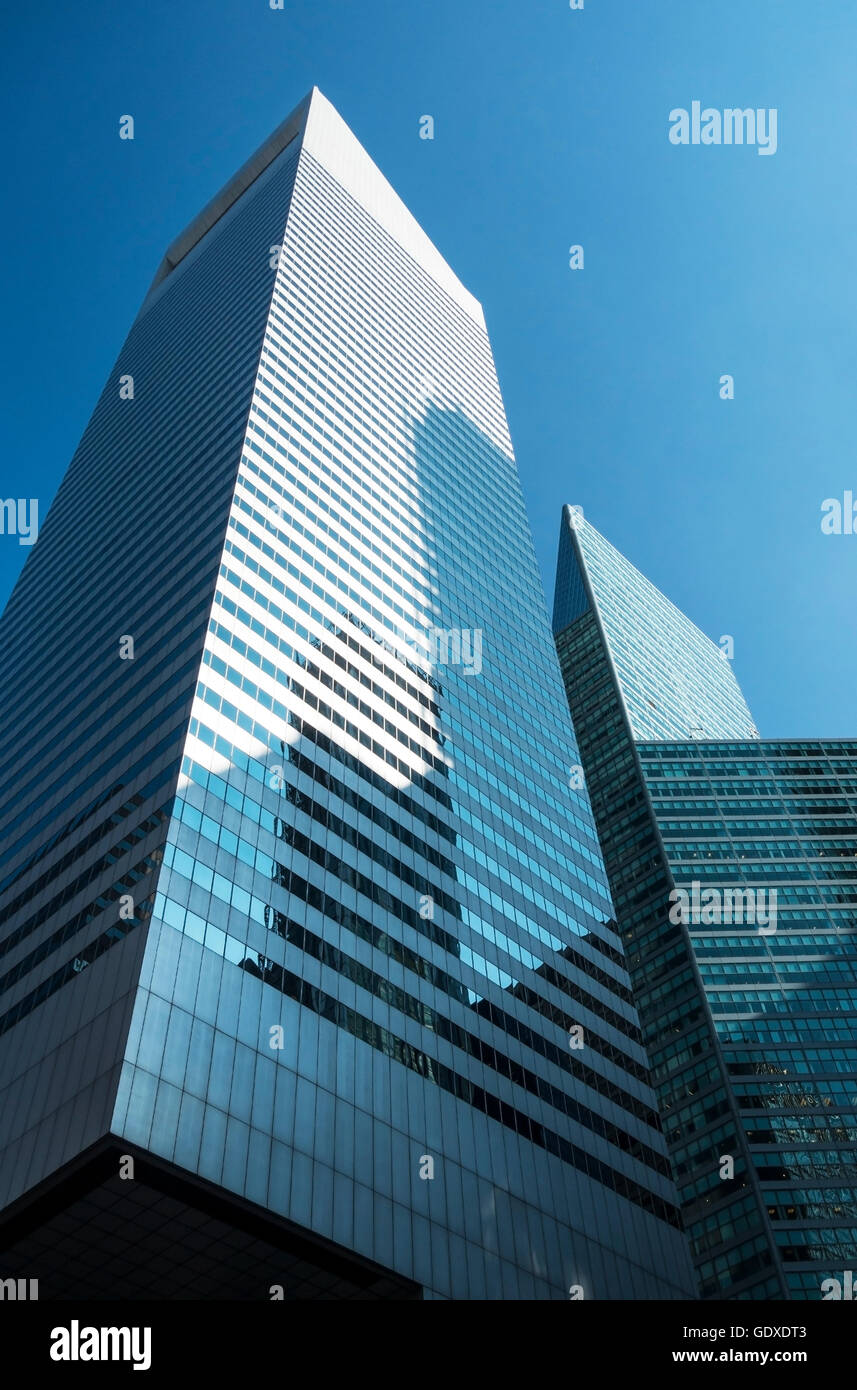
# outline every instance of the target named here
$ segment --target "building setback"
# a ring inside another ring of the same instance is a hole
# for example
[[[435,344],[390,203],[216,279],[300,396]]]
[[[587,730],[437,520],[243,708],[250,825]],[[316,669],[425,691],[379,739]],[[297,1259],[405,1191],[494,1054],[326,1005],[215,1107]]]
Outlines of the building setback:
[[[0,1257],[5,1271],[39,1278],[42,1298],[79,1294],[169,1297],[677,1298],[693,1294],[693,1277],[589,802],[572,775],[575,747],[482,312],[323,96],[316,89],[167,251],[0,623],[2,705],[0,831],[0,1108]]]
[[[702,1298],[835,1298],[857,1260],[857,1027],[857,862],[857,743],[850,741],[761,741],[725,656],[581,516],[564,509],[553,625],[585,775],[593,804]]]

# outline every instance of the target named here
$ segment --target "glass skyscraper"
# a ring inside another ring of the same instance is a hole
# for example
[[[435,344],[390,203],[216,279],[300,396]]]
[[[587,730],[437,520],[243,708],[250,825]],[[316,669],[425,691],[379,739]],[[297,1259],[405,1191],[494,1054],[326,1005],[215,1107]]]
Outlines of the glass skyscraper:
[[[745,743],[641,744],[638,751],[673,881],[691,891],[698,884],[699,907],[688,928],[700,976],[715,1023],[728,1077],[790,1297],[820,1298],[826,1280],[845,1286],[844,1271],[857,1269],[857,741],[769,741]],[[731,914],[717,909],[724,884],[743,890]]]
[[[841,1297],[857,1261],[857,1028],[857,742],[762,742],[722,652],[669,603],[586,521],[566,508],[563,516],[554,623],[568,696],[626,951],[702,1297],[752,1299]]]
[[[589,801],[578,784],[573,737],[482,313],[322,94],[315,89],[167,251],[0,623],[2,730],[0,977],[0,1252],[4,1273],[41,1278],[43,1296],[243,1297],[662,1298],[693,1296],[693,1276]]]

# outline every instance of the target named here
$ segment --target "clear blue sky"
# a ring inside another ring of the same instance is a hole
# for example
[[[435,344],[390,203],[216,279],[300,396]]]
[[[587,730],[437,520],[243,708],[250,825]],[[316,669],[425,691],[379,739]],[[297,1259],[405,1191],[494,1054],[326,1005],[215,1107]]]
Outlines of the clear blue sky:
[[[137,5],[47,2],[6,12],[0,92],[9,205],[0,226],[5,294],[3,452],[0,496],[39,496],[43,517],[166,245],[315,83],[327,94],[485,310],[548,594],[552,592],[561,503],[582,503],[587,516],[711,636],[733,635],[736,672],[764,737],[857,735],[857,535],[823,536],[820,503],[857,486],[857,6],[854,0],[588,0],[580,13],[561,0],[292,0],[276,12],[263,0],[153,0]],[[778,151],[767,158],[748,147],[675,147],[668,140],[669,112],[697,100],[710,107],[777,107]],[[27,553],[13,538],[0,537],[0,602],[4,602]],[[104,538],[133,581],[133,517],[125,534]],[[570,244],[584,245],[585,270],[568,269]],[[718,399],[722,373],[735,376],[735,401]],[[117,138],[123,114],[136,118],[134,143]],[[435,141],[417,138],[423,114],[435,116]]]

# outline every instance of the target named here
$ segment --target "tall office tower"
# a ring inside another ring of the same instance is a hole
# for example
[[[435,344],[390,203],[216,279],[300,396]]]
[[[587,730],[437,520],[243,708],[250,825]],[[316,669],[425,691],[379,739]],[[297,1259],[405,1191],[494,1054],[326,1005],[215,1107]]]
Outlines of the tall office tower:
[[[857,743],[761,742],[726,658],[584,519],[566,507],[562,520],[554,625],[569,701],[612,890],[702,1296],[719,1299],[844,1297],[857,1256],[857,1099],[853,1086],[857,997]]]
[[[41,1295],[292,1297],[655,1298],[693,1295],[693,1277],[588,800],[573,771],[578,761],[482,313],[326,100],[315,90],[167,251],[2,620],[2,1004],[0,1022],[2,1273],[41,1279]]]
[[[673,881],[688,892],[688,930],[774,1240],[790,1298],[848,1297],[846,1270],[857,1272],[857,827],[857,741],[643,743],[638,750]]]

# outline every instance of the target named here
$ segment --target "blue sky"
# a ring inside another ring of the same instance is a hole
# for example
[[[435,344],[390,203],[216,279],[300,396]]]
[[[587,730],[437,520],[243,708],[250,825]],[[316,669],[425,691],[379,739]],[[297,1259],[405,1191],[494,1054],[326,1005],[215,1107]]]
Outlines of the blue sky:
[[[857,488],[857,7],[852,0],[718,0],[588,0],[575,12],[564,0],[292,0],[273,12],[266,0],[149,0],[143,5],[48,3],[6,16],[5,75],[0,91],[10,205],[0,226],[5,308],[2,497],[38,496],[43,517],[165,247],[315,83],[328,95],[466,285],[484,305],[546,588],[551,595],[561,504],[578,502],[592,521],[711,636],[733,635],[737,674],[764,737],[855,735],[857,535],[822,535],[821,502]],[[668,138],[671,109],[707,106],[778,109],[778,152],[763,158],[753,147],[673,146]],[[0,536],[0,602],[4,602],[28,551]],[[125,534],[104,538],[133,578],[133,518]],[[135,141],[119,141],[119,117],[135,116]],[[584,270],[569,270],[569,245],[584,246]],[[435,140],[418,139],[423,114],[435,119]],[[734,376],[735,400],[720,400],[719,379]]]

